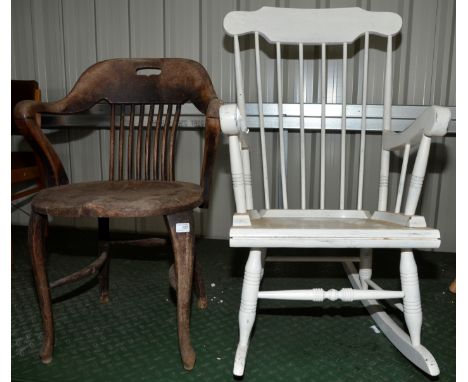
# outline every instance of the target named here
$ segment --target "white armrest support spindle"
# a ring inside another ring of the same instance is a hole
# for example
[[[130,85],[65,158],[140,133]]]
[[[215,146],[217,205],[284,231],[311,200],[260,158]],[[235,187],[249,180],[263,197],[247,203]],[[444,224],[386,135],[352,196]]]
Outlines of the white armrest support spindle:
[[[258,298],[290,300],[302,300],[320,302],[324,301],[326,299],[333,301],[339,300],[347,302],[370,299],[385,299],[404,298],[404,291],[364,290],[349,288],[344,288],[338,291],[333,289],[326,291],[320,288],[315,288],[308,290],[293,290],[271,291],[262,291],[258,293]]]
[[[398,187],[397,198],[395,205],[395,209],[394,211],[395,213],[399,213],[401,208],[401,204],[404,190],[408,163],[410,148],[410,144],[406,144],[404,150],[403,160],[400,174],[400,178]]]
[[[232,179],[237,213],[246,213],[247,209],[244,174],[244,167],[239,138],[241,131],[241,125],[239,124],[240,116],[239,110],[235,104],[227,104],[220,107],[220,122],[223,133],[229,136],[229,146],[231,169]]]
[[[241,151],[243,168],[244,186],[245,192],[246,210],[252,210],[253,208],[252,182],[251,176],[250,157],[248,148],[241,148]]]
[[[431,142],[431,138],[423,135],[418,151],[416,159],[414,165],[405,206],[404,215],[414,215],[416,210],[423,183],[426,170],[430,147]]]
[[[246,213],[247,210],[246,205],[246,199],[244,183],[243,165],[242,163],[241,150],[238,136],[232,134],[229,138],[229,146],[231,169],[232,181],[233,185],[236,208],[237,213]]]

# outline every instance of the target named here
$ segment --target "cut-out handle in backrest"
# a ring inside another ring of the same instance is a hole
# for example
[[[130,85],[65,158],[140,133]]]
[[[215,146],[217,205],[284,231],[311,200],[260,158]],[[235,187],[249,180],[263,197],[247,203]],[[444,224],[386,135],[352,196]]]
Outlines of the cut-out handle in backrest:
[[[286,45],[297,45],[299,58],[299,86],[300,116],[299,120],[300,136],[300,152],[301,174],[300,178],[301,208],[306,208],[305,198],[307,173],[305,168],[304,125],[304,58],[303,50],[305,45],[321,45],[321,101],[322,107],[320,148],[320,208],[325,209],[325,194],[326,168],[325,164],[326,136],[326,56],[327,45],[341,45],[343,54],[342,111],[340,155],[340,190],[339,203],[340,209],[345,209],[346,181],[346,114],[347,54],[348,45],[363,35],[364,41],[364,85],[362,105],[363,113],[360,144],[357,209],[362,209],[365,148],[369,35],[374,34],[388,37],[387,56],[385,73],[384,108],[384,129],[389,129],[391,117],[391,71],[392,37],[401,29],[402,21],[399,15],[386,12],[371,12],[358,8],[304,9],[264,7],[254,12],[233,11],[227,14],[223,23],[225,31],[234,37],[237,96],[241,124],[246,122],[244,93],[239,44],[239,36],[252,33],[255,35],[255,57],[262,160],[263,180],[266,209],[270,208],[263,110],[263,99],[261,91],[261,75],[259,53],[259,35],[263,36],[268,42],[276,46],[277,95],[280,156],[280,172],[282,203],[284,209],[288,207],[285,148],[283,133],[283,89],[281,46]],[[387,204],[389,160],[383,149],[379,194],[379,208]]]

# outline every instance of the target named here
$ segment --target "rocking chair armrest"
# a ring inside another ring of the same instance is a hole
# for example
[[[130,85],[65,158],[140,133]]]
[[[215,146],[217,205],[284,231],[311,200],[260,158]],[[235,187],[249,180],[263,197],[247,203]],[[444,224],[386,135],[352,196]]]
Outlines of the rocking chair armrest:
[[[391,131],[383,131],[383,150],[393,150],[404,146],[407,144],[415,144],[419,143],[423,135],[429,137],[446,135],[451,115],[450,109],[448,108],[434,105],[427,108],[407,129],[400,133],[398,133]]]
[[[18,102],[14,109],[14,117],[15,123],[21,133],[25,138],[43,163],[45,168],[48,187],[55,186],[69,183],[64,167],[58,155],[53,146],[42,130],[41,125],[41,117],[40,113],[49,111],[49,106],[55,103],[45,103],[29,100]]]
[[[227,135],[238,135],[248,132],[247,128],[242,129],[242,125],[246,125],[241,123],[242,116],[238,107],[237,104],[226,104],[222,105],[219,112],[222,132]]]

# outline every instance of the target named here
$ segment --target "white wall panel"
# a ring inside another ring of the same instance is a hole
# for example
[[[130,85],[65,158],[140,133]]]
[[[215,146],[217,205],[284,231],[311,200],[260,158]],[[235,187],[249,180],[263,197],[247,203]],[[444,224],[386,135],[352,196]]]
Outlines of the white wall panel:
[[[131,57],[145,58],[146,57],[164,57],[164,0],[129,0],[130,54]]]
[[[455,11],[455,0],[416,0],[412,1],[364,0],[197,0],[14,0],[12,4],[12,79],[37,79],[46,100],[57,100],[67,93],[84,70],[97,61],[113,57],[183,57],[198,60],[207,68],[219,97],[228,103],[235,100],[233,41],[222,31],[222,18],[230,10],[255,10],[264,5],[294,7],[330,7],[357,6],[376,11],[391,11],[399,13],[403,19],[402,33],[395,40],[393,100],[396,105],[422,105],[437,104],[455,106]],[[420,208],[428,221],[441,229],[443,236],[442,250],[455,251],[455,212],[454,195],[455,173],[455,139],[453,135],[436,141],[431,156],[431,163]],[[47,132],[73,181],[107,179],[108,131],[93,131],[83,128],[64,128]],[[234,209],[227,144],[221,143],[215,169],[211,207],[209,211],[197,212],[197,232],[211,237],[226,238]],[[199,181],[203,142],[201,132],[195,129],[180,131],[175,173],[180,180]],[[366,172],[364,184],[364,207],[374,209],[377,203],[377,183],[381,140],[379,134],[371,133],[367,137]],[[385,63],[385,39],[371,39],[368,98],[368,104],[381,104],[383,93],[383,70]],[[308,131],[306,135],[307,199],[312,207],[318,207],[320,142],[318,132]],[[347,104],[361,104],[362,41],[348,46]],[[331,200],[337,200],[338,191],[340,138],[338,133],[327,133],[327,207],[337,207]],[[305,47],[305,102],[320,103],[320,48]],[[342,64],[340,47],[328,47],[327,52],[327,103],[340,103],[342,99],[341,88]],[[260,38],[264,102],[277,102],[275,81],[268,80],[276,76],[275,49]],[[282,49],[284,88],[285,101],[298,102],[297,46]],[[288,192],[291,206],[299,206],[298,147],[298,132],[288,132]],[[256,100],[255,68],[253,56],[253,39],[241,37],[240,42],[244,64],[246,101]],[[252,174],[257,186],[254,190],[254,202],[263,205],[262,175],[258,132],[252,129],[250,136],[252,147]],[[124,223],[113,223],[113,228],[148,232],[165,231],[161,220],[130,220]],[[351,207],[356,203],[356,189],[357,155],[348,155],[346,174],[350,188],[345,202]],[[269,175],[271,200],[274,205],[279,196],[279,180],[274,174],[277,169],[270,166]],[[270,149],[277,146],[277,133],[267,132],[268,156],[272,163],[277,163],[277,153]],[[11,215],[13,223],[26,224],[27,215],[16,212]],[[358,145],[358,134],[352,134],[347,142],[347,153]],[[24,146],[21,138],[12,138],[13,147]],[[391,172],[391,189],[396,188],[396,174]],[[95,222],[84,222],[81,226],[95,226]],[[399,163],[399,158],[392,158],[392,167]]]

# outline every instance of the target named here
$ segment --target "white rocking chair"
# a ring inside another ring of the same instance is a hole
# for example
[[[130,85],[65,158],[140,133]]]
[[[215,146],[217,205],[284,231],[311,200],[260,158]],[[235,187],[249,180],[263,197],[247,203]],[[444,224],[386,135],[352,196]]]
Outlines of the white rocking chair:
[[[440,244],[439,230],[426,227],[425,217],[415,215],[428,160],[431,137],[445,135],[450,118],[450,109],[437,106],[430,107],[403,132],[391,132],[392,71],[392,38],[401,30],[402,22],[400,15],[384,12],[371,12],[358,8],[314,9],[290,9],[265,7],[253,12],[234,11],[225,16],[224,30],[234,38],[237,103],[222,106],[220,112],[222,131],[229,136],[230,159],[236,209],[230,234],[230,246],[251,248],[245,271],[239,315],[240,338],[236,353],[233,373],[237,376],[243,375],[251,330],[255,320],[258,298],[273,299],[321,301],[325,300],[362,301],[380,329],[405,357],[433,377],[439,374],[438,366],[433,356],[420,342],[422,315],[417,269],[412,248],[437,248]],[[361,248],[361,256],[330,259],[321,257],[311,261],[342,261],[352,287],[338,291],[318,289],[304,290],[259,291],[267,247],[304,248]],[[385,36],[387,43],[384,90],[383,124],[378,207],[374,213],[362,209],[366,126],[369,38],[371,34]],[[321,45],[321,70],[320,209],[306,209],[304,88],[304,45]],[[325,209],[326,48],[331,45],[338,45],[343,47],[341,142],[340,164],[340,210]],[[282,45],[297,46],[299,61],[299,104],[300,158],[301,209],[288,209],[283,113]],[[364,40],[361,135],[360,140],[357,209],[345,209],[345,194],[347,46],[359,38]],[[278,105],[280,194],[283,209],[270,209],[270,203],[264,109],[262,98],[261,69],[259,35],[276,46],[277,98]],[[246,134],[251,121],[246,116],[239,36],[253,33],[255,44],[255,58],[265,209],[254,209],[249,150]],[[401,252],[400,269],[401,291],[385,291],[372,280],[372,248],[398,248]],[[403,157],[394,212],[388,212],[390,152],[403,149]],[[403,304],[395,304],[403,312],[409,336],[381,309],[375,309],[378,299],[390,299],[403,298]],[[405,178],[411,146],[419,146],[416,156],[409,186],[405,193]],[[403,213],[400,212],[404,193],[406,197]],[[352,264],[360,261],[359,272]]]

